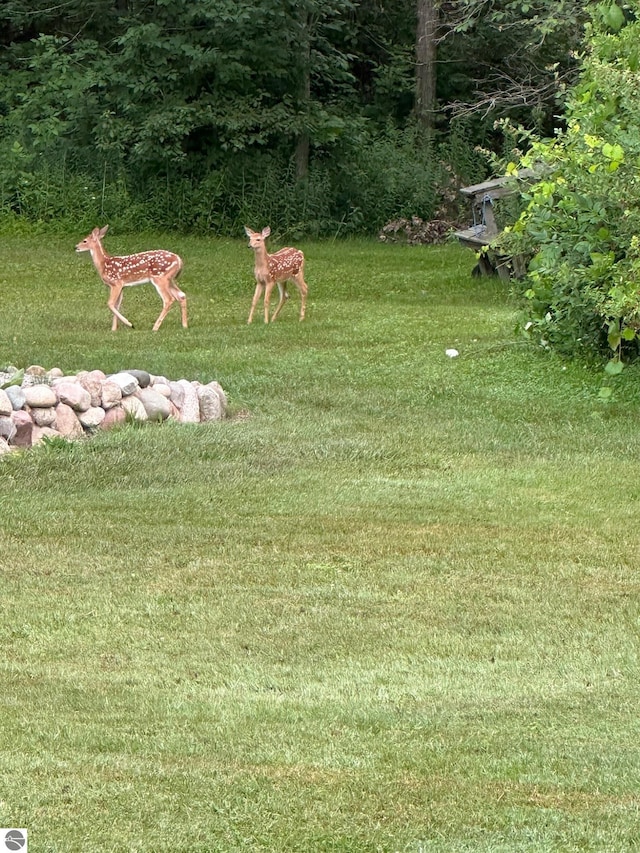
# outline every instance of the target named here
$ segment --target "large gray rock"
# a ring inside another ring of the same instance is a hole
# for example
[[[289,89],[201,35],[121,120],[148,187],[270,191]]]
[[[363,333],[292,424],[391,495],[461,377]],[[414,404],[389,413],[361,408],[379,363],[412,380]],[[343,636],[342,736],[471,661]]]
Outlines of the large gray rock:
[[[169,416],[171,412],[170,401],[152,387],[139,388],[135,395],[141,402],[146,412],[148,419],[152,421],[159,421],[166,420]]]
[[[115,382],[120,387],[123,397],[129,396],[135,392],[139,386],[139,383],[136,377],[127,372],[120,372],[109,376],[108,378],[111,382]]]
[[[5,389],[6,395],[10,400],[14,411],[17,411],[23,408],[26,404],[26,396],[24,390],[19,386],[11,386]]]
[[[140,388],[145,388],[149,386],[151,382],[151,376],[148,372],[141,370],[135,369],[123,371],[133,376],[137,379]]]

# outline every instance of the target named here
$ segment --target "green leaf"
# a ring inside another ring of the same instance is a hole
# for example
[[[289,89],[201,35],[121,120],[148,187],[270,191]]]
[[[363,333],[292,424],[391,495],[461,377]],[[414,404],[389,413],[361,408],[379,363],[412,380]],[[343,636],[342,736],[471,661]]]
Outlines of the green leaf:
[[[621,29],[625,22],[624,14],[620,8],[616,3],[611,3],[609,7],[605,10],[603,15],[605,23],[612,31],[616,32]]]
[[[605,367],[605,371],[608,375],[615,376],[621,374],[624,368],[623,362],[617,359],[611,359]]]
[[[13,375],[10,379],[0,385],[0,389],[4,389],[16,385],[21,385],[24,377],[24,370],[20,370]]]
[[[616,329],[609,332],[607,336],[608,343],[610,347],[613,351],[617,350],[620,344],[621,340],[621,336],[619,330]]]
[[[605,143],[602,148],[602,154],[608,159],[618,163],[624,161],[624,150],[620,145],[616,144],[612,145],[608,143]]]

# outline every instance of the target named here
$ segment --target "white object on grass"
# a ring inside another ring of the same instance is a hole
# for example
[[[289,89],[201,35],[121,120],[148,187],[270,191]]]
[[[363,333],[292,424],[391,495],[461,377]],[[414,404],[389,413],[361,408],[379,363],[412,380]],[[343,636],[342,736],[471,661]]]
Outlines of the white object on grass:
[[[445,354],[450,358],[454,358],[458,356],[459,354],[458,350],[454,348],[449,348],[445,350]]]

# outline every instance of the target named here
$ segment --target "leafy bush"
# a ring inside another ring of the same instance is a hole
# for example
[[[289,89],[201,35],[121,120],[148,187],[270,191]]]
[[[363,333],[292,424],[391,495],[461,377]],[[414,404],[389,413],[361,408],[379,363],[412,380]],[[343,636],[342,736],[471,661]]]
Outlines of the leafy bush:
[[[336,145],[318,149],[312,156],[308,178],[301,180],[296,176],[294,163],[285,151],[257,149],[234,153],[217,165],[190,171],[179,162],[164,171],[144,175],[124,162],[113,164],[106,155],[90,163],[60,152],[62,145],[44,153],[29,152],[19,141],[0,140],[0,228],[16,228],[16,218],[62,229],[87,230],[102,222],[110,222],[125,230],[164,229],[235,235],[242,233],[243,224],[276,224],[280,234],[318,236],[375,233],[386,221],[399,216],[432,217],[440,197],[438,187],[450,180],[431,148],[424,145],[413,129],[401,131],[390,127],[379,133],[356,122]]]
[[[535,141],[520,165],[542,167],[543,177],[525,197],[527,207],[504,241],[511,252],[528,252],[532,257],[524,290],[530,306],[531,322],[543,340],[564,354],[590,357],[610,354],[609,372],[621,371],[623,359],[637,357],[640,322],[640,182],[637,171],[640,160],[640,88],[637,81],[640,68],[640,21],[625,22],[622,12],[614,3],[597,6],[587,33],[588,48],[579,82],[567,98],[566,127],[553,140]]]

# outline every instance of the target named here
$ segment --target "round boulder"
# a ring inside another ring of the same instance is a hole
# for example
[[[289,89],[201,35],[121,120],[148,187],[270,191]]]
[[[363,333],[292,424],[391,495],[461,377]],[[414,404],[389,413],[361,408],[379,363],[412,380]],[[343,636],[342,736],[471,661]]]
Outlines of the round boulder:
[[[171,412],[170,402],[167,398],[152,387],[143,387],[138,390],[135,395],[141,402],[146,412],[148,419],[152,421],[162,421],[168,418]]]

